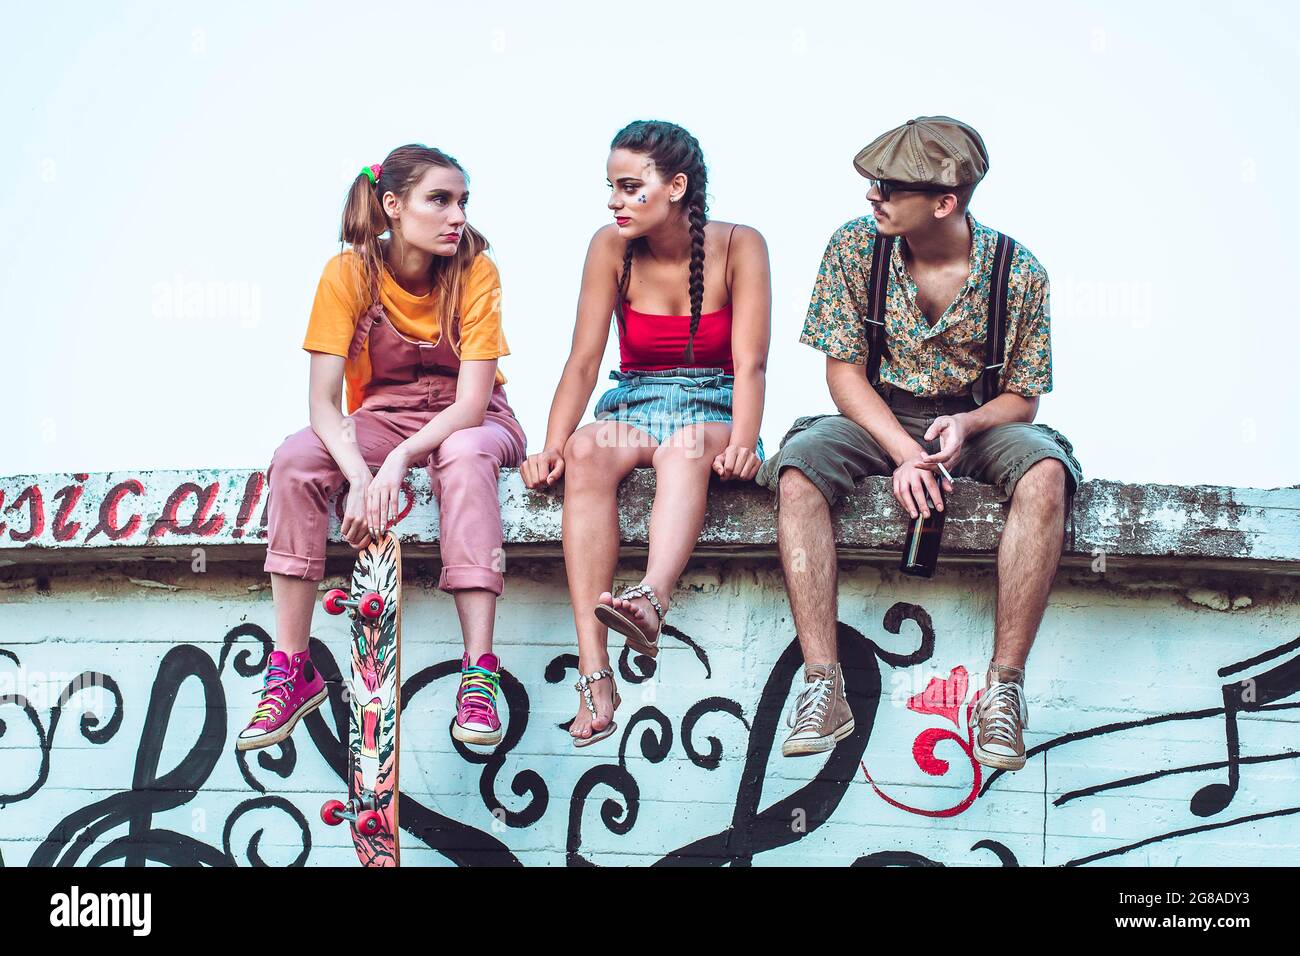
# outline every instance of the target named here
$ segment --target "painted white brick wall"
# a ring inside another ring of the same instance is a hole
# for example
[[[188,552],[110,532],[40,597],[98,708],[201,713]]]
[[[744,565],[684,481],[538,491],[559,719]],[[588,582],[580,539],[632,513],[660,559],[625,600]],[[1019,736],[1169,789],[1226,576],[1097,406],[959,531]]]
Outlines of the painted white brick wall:
[[[1300,863],[1296,766],[1298,681],[1278,708],[1240,716],[1241,785],[1233,800],[1209,817],[1193,814],[1190,801],[1203,786],[1227,780],[1221,668],[1296,641],[1300,620],[1293,589],[1255,588],[1250,606],[1224,612],[1194,602],[1182,591],[1069,571],[1059,579],[1027,672],[1033,754],[1024,770],[991,778],[966,755],[964,707],[954,722],[943,714],[944,692],[931,693],[929,713],[906,706],[933,681],[967,679],[965,702],[979,687],[991,637],[992,573],[977,568],[921,582],[863,564],[842,577],[840,616],[859,729],[831,757],[784,759],[778,750],[797,657],[779,570],[768,563],[706,562],[688,572],[669,620],[701,650],[669,637],[653,678],[636,686],[623,680],[618,734],[587,750],[575,750],[559,725],[575,713],[572,625],[560,564],[539,559],[513,562],[499,616],[497,646],[518,696],[504,718],[523,734],[492,764],[457,750],[446,730],[453,712],[454,674],[415,690],[427,668],[455,669],[461,650],[452,601],[426,583],[406,588],[402,672],[406,687],[401,760],[404,865],[492,862],[563,865],[573,851],[598,864],[639,864],[697,851],[736,862],[846,864],[873,854],[907,854],[948,865],[996,865],[999,853],[1024,865],[1068,863],[1262,865]],[[44,591],[22,582],[0,593],[0,717],[6,729],[0,739],[0,851],[6,864],[91,861],[100,852],[121,856],[132,840],[139,859],[188,861],[228,852],[241,864],[255,851],[267,863],[351,864],[355,858],[345,829],[324,826],[317,809],[344,787],[328,758],[341,729],[329,710],[296,729],[290,748],[237,756],[232,739],[249,715],[260,678],[236,671],[240,652],[258,663],[274,623],[270,597],[257,570],[218,566],[187,591],[132,585],[122,573],[53,577]],[[346,648],[345,620],[317,613],[313,636],[337,661]],[[59,705],[58,692],[83,672],[107,675],[118,690],[87,689]],[[942,732],[934,754],[947,770],[927,773],[913,754],[920,734]],[[1239,675],[1251,678],[1298,657],[1294,649]],[[628,829],[616,833],[601,821],[607,805]],[[884,622],[892,607],[907,613],[895,635]],[[882,654],[916,658],[910,665],[880,660]],[[929,619],[932,651],[916,619]],[[700,708],[706,712],[691,729],[683,721]]]

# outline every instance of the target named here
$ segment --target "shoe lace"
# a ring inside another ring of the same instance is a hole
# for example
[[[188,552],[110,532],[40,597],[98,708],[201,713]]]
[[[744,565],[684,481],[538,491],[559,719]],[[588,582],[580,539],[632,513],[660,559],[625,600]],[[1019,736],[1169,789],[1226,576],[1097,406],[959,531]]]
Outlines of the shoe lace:
[[[254,713],[253,722],[269,717],[274,712],[277,716],[287,707],[289,695],[292,691],[292,682],[289,678],[289,671],[277,664],[268,665],[263,688],[255,692],[262,696]]]
[[[981,697],[978,709],[981,726],[989,739],[1015,743],[1019,727],[1027,724],[1023,691],[1019,684],[1011,681],[992,683]]]
[[[805,688],[796,699],[787,715],[787,724],[797,732],[809,729],[819,728],[830,704],[833,679],[829,678],[816,678],[808,682]]]
[[[496,699],[499,692],[499,673],[471,664],[462,673],[459,696],[461,709],[473,716],[485,717],[496,713]]]

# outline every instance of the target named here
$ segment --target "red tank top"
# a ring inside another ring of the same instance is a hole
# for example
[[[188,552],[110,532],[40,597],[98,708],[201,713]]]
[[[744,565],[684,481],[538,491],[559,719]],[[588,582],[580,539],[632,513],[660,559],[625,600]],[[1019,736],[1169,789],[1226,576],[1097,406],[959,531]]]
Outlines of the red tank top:
[[[691,316],[646,314],[632,309],[624,300],[625,325],[620,340],[621,371],[658,371],[688,366],[684,354],[689,335]],[[690,366],[705,368],[720,367],[728,374],[734,374],[731,345],[732,312],[729,304],[714,312],[702,313],[693,343],[694,359]]]
[[[684,354],[690,335],[691,316],[648,314],[632,309],[625,298],[623,302],[624,324],[620,338],[620,371],[659,371],[688,366]],[[709,368],[720,367],[727,374],[735,374],[731,348],[732,308],[729,302],[717,311],[702,313],[693,342],[694,358],[691,367]],[[728,238],[724,277],[728,266],[731,235],[735,228],[734,224]]]

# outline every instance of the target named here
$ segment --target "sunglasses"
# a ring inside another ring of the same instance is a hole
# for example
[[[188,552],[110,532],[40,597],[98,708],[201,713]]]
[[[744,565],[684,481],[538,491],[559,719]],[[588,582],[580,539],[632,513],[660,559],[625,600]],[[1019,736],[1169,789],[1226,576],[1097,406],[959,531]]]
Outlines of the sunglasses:
[[[953,193],[955,188],[928,184],[912,184],[889,180],[868,179],[870,186],[868,192],[872,188],[877,189],[880,193],[883,201],[889,201],[894,193],[915,192],[938,194]]]

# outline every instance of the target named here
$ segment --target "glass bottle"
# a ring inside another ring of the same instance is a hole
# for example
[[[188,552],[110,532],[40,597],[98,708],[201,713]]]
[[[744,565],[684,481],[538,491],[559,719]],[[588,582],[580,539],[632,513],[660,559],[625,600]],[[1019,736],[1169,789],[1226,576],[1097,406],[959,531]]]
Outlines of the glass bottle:
[[[936,509],[927,491],[923,491],[930,513],[928,519],[918,512],[917,517],[911,521],[905,542],[899,571],[908,575],[927,578],[932,577],[936,567],[944,521],[945,512]]]

